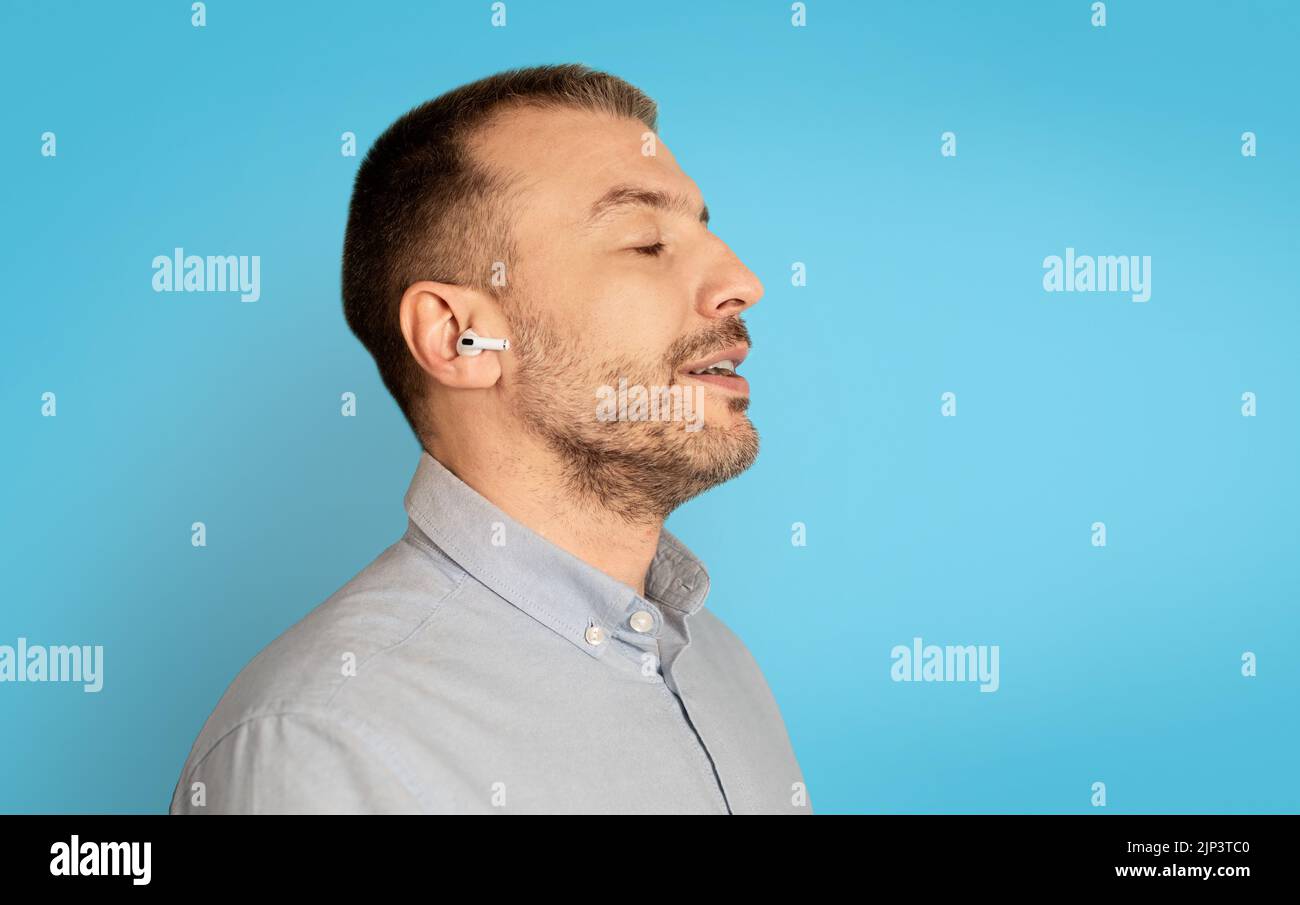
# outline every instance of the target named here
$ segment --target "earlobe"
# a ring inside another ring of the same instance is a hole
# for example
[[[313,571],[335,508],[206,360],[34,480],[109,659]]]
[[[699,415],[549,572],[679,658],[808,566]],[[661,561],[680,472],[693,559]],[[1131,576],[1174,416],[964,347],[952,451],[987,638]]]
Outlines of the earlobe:
[[[470,323],[474,306],[472,296],[464,288],[424,281],[409,286],[401,301],[399,312],[400,326],[409,351],[423,370],[441,385],[452,388],[470,389],[491,387],[501,378],[501,368],[496,355],[475,356],[488,345],[473,349],[472,354],[461,352],[460,341],[462,336],[468,334],[478,335],[462,326]],[[489,341],[502,344],[502,348],[509,348],[506,340]],[[486,340],[478,339],[476,345]]]

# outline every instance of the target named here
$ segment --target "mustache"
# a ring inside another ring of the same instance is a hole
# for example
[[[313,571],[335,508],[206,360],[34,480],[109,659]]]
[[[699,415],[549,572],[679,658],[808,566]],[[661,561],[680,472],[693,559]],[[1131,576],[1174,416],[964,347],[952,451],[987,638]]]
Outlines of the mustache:
[[[739,316],[732,316],[721,322],[717,326],[701,330],[681,338],[673,344],[666,356],[670,369],[674,372],[687,363],[703,357],[712,352],[740,344],[744,344],[753,347],[748,329]]]

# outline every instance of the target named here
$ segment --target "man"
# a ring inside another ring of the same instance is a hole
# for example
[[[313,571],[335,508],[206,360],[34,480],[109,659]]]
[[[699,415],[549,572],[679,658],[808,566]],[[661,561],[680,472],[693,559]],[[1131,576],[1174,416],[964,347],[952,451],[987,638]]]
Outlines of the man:
[[[700,562],[662,524],[674,507],[747,469],[758,453],[745,380],[735,373],[750,344],[741,316],[763,294],[760,282],[710,230],[702,195],[655,136],[657,105],[633,86],[606,74],[568,64],[507,72],[461,87],[404,115],[378,139],[357,173],[345,242],[342,287],[348,323],[370,354],[424,449],[406,500],[408,532],[344,587],[269,646],[240,673],[202,730],[175,789],[171,812],[690,813],[810,813],[809,799],[777,705],[749,651],[704,604],[710,581]],[[465,333],[509,341],[508,350],[461,354],[457,345]]]

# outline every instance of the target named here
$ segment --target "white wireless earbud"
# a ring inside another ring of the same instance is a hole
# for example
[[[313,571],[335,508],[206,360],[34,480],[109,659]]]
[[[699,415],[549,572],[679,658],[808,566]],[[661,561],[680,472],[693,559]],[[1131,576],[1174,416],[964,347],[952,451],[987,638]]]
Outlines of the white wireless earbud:
[[[459,337],[457,341],[457,354],[465,356],[477,356],[484,350],[493,351],[507,351],[510,347],[509,339],[501,339],[481,337],[471,329],[467,329]]]

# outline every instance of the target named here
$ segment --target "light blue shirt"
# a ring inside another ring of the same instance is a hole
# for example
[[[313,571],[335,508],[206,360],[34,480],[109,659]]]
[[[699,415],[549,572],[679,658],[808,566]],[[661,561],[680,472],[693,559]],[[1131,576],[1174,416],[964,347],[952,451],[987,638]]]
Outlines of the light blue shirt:
[[[239,673],[202,729],[174,790],[171,813],[811,813],[810,801],[777,704],[747,647],[704,605],[710,582],[702,564],[675,538],[664,530],[642,596],[513,520],[424,452],[406,497],[408,532],[331,597],[269,645]]]

